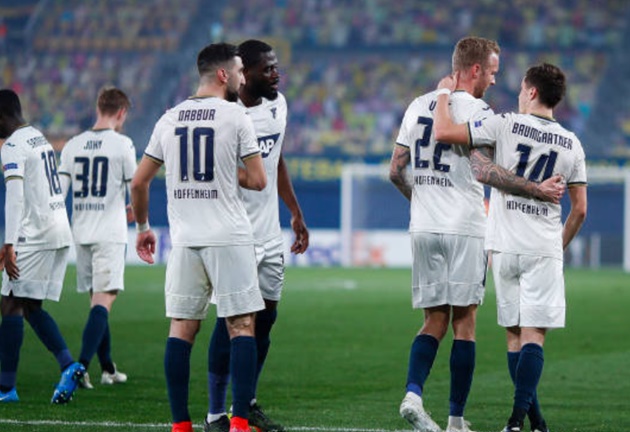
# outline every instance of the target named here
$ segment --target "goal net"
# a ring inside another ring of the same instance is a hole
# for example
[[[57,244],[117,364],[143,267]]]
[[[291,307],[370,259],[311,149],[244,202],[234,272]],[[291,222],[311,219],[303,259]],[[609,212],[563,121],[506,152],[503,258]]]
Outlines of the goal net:
[[[347,164],[342,168],[340,229],[341,241],[341,262],[343,266],[411,266],[411,256],[409,238],[407,231],[409,220],[409,203],[389,180],[389,165]],[[625,271],[630,271],[630,168],[618,167],[595,167],[589,166],[587,170],[588,182],[588,212],[586,221],[577,237],[573,240],[565,254],[565,263],[569,266],[598,268],[603,266],[623,267]],[[570,201],[566,193],[562,203],[564,221],[570,208]]]

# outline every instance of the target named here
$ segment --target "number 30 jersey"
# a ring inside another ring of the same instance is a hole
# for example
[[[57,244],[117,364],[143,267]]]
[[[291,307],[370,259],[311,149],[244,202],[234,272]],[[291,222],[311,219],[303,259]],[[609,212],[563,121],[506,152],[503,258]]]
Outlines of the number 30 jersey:
[[[164,164],[168,199],[168,216],[171,240],[174,246],[212,246],[253,244],[252,228],[238,190],[238,162],[260,153],[252,121],[241,106],[215,97],[188,99],[166,112],[157,123],[145,152],[146,156]]]
[[[470,167],[469,151],[468,147],[436,142],[433,130],[434,112],[436,105],[436,91],[420,96],[412,102],[405,113],[397,140],[397,144],[410,149],[413,180],[409,232],[428,232],[483,237],[485,233],[485,211],[483,186],[475,179]],[[456,123],[464,123],[474,119],[480,119],[494,114],[486,103],[464,91],[456,91],[450,97],[450,108],[452,117]]]
[[[556,174],[563,175],[568,187],[586,185],[585,155],[581,144],[575,134],[565,129],[553,119],[540,117],[529,114],[512,114],[496,115],[480,121],[469,121],[469,130],[473,146],[491,146],[495,148],[495,163],[531,181],[540,182]],[[526,254],[559,258],[563,258],[562,235],[561,206],[503,193],[493,188],[491,195],[486,245],[486,249],[517,254]]]
[[[72,188],[72,230],[75,243],[79,244],[110,243],[127,243],[126,196],[127,182],[131,181],[136,168],[136,158],[135,149],[130,138],[111,129],[87,130],[71,139],[62,148],[60,174],[70,176]]]
[[[38,130],[30,126],[25,126],[16,130],[5,142],[2,146],[1,153],[5,182],[14,181],[22,181],[24,194],[23,210],[16,239],[7,239],[7,243],[12,241],[16,249],[29,250],[57,249],[71,245],[72,239],[66,209],[58,174],[55,152],[50,144]]]

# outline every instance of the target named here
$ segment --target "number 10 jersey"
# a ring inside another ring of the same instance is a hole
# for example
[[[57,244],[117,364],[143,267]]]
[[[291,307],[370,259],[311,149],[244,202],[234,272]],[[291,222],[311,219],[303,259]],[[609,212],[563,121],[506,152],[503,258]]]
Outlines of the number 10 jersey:
[[[253,244],[252,228],[238,190],[238,162],[260,153],[252,121],[241,106],[215,97],[189,99],[168,110],[157,123],[145,152],[146,156],[164,164],[168,199],[168,217],[172,246],[194,247]]]

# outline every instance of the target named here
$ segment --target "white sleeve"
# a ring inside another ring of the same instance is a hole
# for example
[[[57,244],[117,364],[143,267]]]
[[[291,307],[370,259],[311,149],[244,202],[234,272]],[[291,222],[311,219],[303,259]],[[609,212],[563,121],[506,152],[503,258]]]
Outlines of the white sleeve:
[[[406,111],[402,121],[396,141],[397,144],[410,148],[411,146],[409,135],[409,128],[408,126],[411,107],[409,107]]]
[[[164,162],[164,151],[161,145],[160,140],[160,136],[162,135],[163,123],[161,118],[155,126],[149,142],[145,150],[144,154],[153,159],[162,163]]]
[[[123,165],[123,181],[129,183],[133,177],[137,166],[135,148],[132,141],[130,139],[124,156]]]
[[[70,188],[71,183],[71,179],[70,175],[64,172],[62,173],[60,172],[59,178],[63,196],[64,198],[65,199]]]
[[[261,152],[259,147],[253,123],[251,119],[248,115],[242,114],[242,121],[238,123],[239,152],[239,156],[241,159],[245,159]]]
[[[6,185],[5,212],[5,244],[11,244],[16,245],[18,238],[18,233],[24,207],[24,188],[23,179],[16,179],[7,180]]]
[[[495,147],[498,138],[509,122],[509,121],[505,114],[501,114],[478,120],[471,120],[468,124],[470,139],[472,147],[481,147],[486,146]]]

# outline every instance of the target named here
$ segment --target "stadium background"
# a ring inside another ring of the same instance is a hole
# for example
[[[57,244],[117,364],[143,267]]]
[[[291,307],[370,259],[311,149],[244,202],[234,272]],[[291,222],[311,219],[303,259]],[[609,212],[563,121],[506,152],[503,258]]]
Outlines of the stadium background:
[[[312,248],[303,258],[290,257],[289,264],[314,265],[336,265],[341,263],[340,212],[340,175],[344,163],[387,164],[405,108],[416,95],[433,89],[438,79],[449,71],[452,46],[462,36],[472,34],[499,40],[502,48],[501,67],[495,88],[488,91],[487,100],[496,112],[515,110],[520,80],[527,66],[544,60],[559,64],[568,75],[568,95],[556,112],[557,119],[581,137],[590,165],[625,166],[630,155],[630,60],[623,50],[630,42],[630,11],[627,0],[536,0],[430,1],[334,0],[156,0],[148,1],[126,0],[1,0],[0,5],[0,86],[13,88],[21,95],[27,120],[44,131],[58,151],[69,137],[94,124],[94,98],[100,86],[113,83],[131,95],[134,105],[124,131],[133,138],[140,158],[154,124],[165,109],[194,93],[196,81],[195,55],[207,43],[225,40],[236,43],[251,37],[265,39],[275,47],[282,70],[281,88],[289,102],[289,122],[283,151],[308,224],[312,231]],[[353,204],[360,219],[355,227],[368,233],[353,239],[353,249],[366,252],[352,260],[352,264],[405,265],[411,253],[397,246],[406,239],[407,205],[392,186],[374,181]],[[621,265],[623,254],[624,205],[622,184],[608,183],[589,187],[589,217],[567,260],[573,266]],[[153,182],[150,213],[153,226],[166,226],[164,180]],[[159,256],[161,262],[169,245],[167,230],[160,230],[162,251]],[[288,227],[288,214],[281,204],[282,227]],[[378,238],[368,235],[373,231],[386,233]]]

